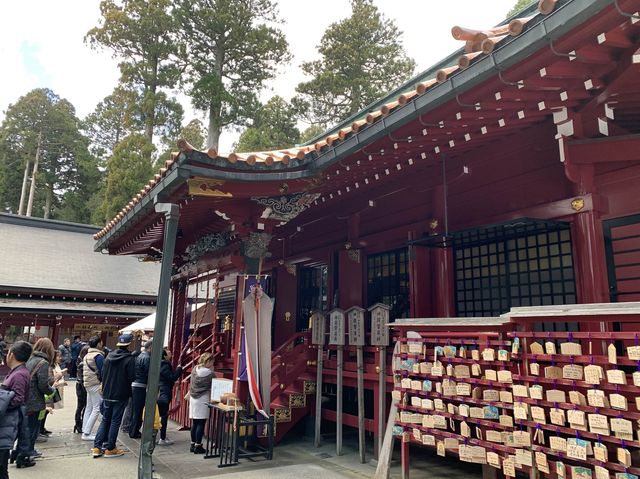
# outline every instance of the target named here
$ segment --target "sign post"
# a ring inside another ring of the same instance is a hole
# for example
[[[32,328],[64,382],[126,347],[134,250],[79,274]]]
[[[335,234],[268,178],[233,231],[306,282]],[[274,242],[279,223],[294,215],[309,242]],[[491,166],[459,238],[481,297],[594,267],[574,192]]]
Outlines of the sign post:
[[[336,456],[342,455],[343,421],[343,382],[344,360],[345,330],[345,314],[342,309],[336,308],[329,312],[330,322],[329,345],[336,345],[337,353],[337,383],[336,406]]]
[[[365,331],[364,316],[365,310],[357,306],[353,306],[347,310],[347,314],[349,327],[349,345],[356,346],[357,358],[357,391],[358,413],[358,424],[359,454],[361,463],[365,463],[365,436],[364,413],[364,376],[363,353],[363,347],[365,343]]]
[[[388,328],[390,307],[381,303],[377,303],[369,308],[371,315],[371,345],[379,347],[379,361],[378,414],[378,423],[377,427],[378,433],[377,443],[378,447],[378,457],[382,447],[385,431],[386,399],[386,349],[389,343],[389,326]]]
[[[312,344],[317,347],[317,374],[316,387],[315,416],[315,432],[314,443],[316,447],[320,447],[321,431],[321,412],[322,406],[321,402],[322,396],[323,353],[323,349],[325,332],[325,315],[321,312],[317,311],[312,314],[311,320],[312,328]]]

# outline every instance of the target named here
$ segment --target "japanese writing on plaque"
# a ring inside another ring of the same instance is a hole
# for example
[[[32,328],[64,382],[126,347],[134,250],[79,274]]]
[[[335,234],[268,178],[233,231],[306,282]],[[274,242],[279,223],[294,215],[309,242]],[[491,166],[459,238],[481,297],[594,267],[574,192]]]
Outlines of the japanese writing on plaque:
[[[335,309],[330,312],[330,323],[329,344],[334,345],[345,345],[345,330],[344,311],[339,309]]]
[[[389,330],[388,326],[389,318],[389,307],[383,304],[379,303],[368,309],[371,311],[371,344],[378,346],[388,346],[389,340]]]
[[[324,345],[325,327],[326,319],[324,315],[320,312],[315,312],[312,316],[311,320],[312,324],[312,344],[317,345]]]
[[[347,311],[349,334],[349,345],[362,346],[365,344],[365,333],[364,314],[365,310],[359,307],[355,306]]]

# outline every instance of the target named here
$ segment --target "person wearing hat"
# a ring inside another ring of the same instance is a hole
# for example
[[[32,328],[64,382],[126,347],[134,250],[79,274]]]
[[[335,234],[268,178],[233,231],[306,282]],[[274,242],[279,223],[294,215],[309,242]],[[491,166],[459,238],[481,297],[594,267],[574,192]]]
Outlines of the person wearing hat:
[[[102,373],[102,386],[103,398],[102,421],[97,431],[92,452],[93,457],[116,457],[124,455],[124,451],[116,447],[117,437],[122,419],[128,400],[132,396],[131,385],[135,377],[135,356],[127,349],[133,340],[132,334],[121,334],[118,339],[117,348],[108,354],[104,362]]]

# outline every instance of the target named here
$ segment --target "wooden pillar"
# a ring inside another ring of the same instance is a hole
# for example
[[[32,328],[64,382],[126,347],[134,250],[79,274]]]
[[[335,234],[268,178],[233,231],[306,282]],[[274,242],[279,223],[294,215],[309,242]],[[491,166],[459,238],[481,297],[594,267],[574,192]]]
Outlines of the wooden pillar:
[[[274,320],[274,349],[276,349],[287,341],[296,332],[297,316],[297,282],[296,269],[295,265],[292,266],[284,265],[276,268],[274,278],[277,283],[276,292],[274,300],[274,304],[275,308],[273,322]],[[304,322],[308,323],[308,318],[304,318]]]
[[[363,301],[363,282],[362,251],[354,248],[347,250],[341,250],[339,253],[339,301],[338,308],[347,309],[355,305],[361,306]]]
[[[431,296],[432,286],[432,280],[430,272],[431,263],[430,259],[429,248],[422,246],[411,246],[409,253],[409,270],[410,292],[410,316],[414,318],[423,317],[429,317],[433,316]],[[409,238],[411,240],[418,237],[412,233]]]
[[[453,317],[456,315],[455,302],[454,276],[455,272],[454,268],[453,249],[448,247],[438,247],[433,249],[434,260],[434,312],[436,317]]]
[[[172,284],[172,290],[173,304],[171,309],[172,313],[170,337],[169,340],[173,357],[174,367],[178,365],[183,348],[186,304],[186,297],[187,291],[186,282],[178,282]]]
[[[579,303],[592,303],[609,302],[610,299],[606,265],[606,261],[602,223],[599,212],[594,210],[576,213],[572,233],[572,237],[574,248],[574,259],[577,276],[578,299]]]

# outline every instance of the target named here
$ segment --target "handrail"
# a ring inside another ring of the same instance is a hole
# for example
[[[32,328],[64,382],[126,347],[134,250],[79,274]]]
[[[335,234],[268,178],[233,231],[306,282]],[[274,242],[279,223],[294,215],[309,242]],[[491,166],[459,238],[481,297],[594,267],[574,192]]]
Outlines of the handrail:
[[[297,332],[286,341],[272,353],[272,358],[281,354],[285,351],[290,344],[290,343],[294,343],[298,338],[303,337],[308,335],[308,332]]]

